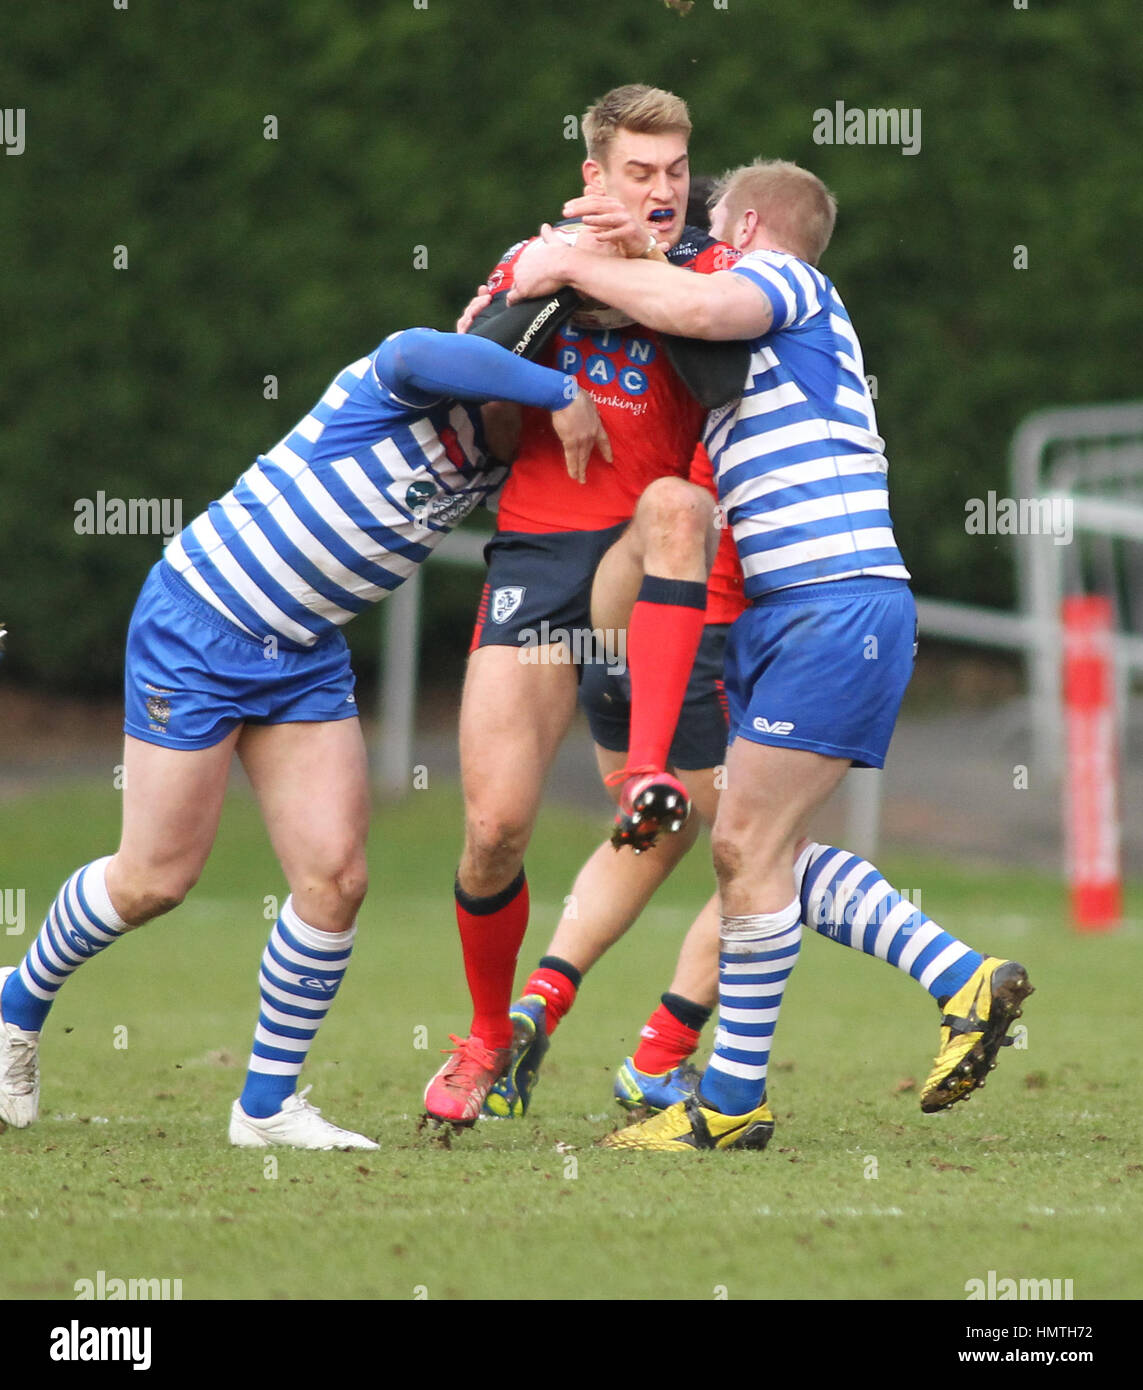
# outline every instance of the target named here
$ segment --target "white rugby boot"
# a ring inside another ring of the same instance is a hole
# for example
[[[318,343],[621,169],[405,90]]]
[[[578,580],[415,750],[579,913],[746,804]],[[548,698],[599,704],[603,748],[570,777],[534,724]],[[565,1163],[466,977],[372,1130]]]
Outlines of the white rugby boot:
[[[40,1087],[38,1059],[38,1048],[40,1033],[21,1029],[5,1021],[0,1010],[0,1120],[15,1128],[26,1128],[37,1119]],[[16,972],[16,967],[0,968],[0,992],[9,976]]]
[[[304,1090],[286,1098],[279,1112],[266,1118],[257,1118],[247,1115],[237,1099],[232,1106],[229,1128],[229,1142],[234,1146],[250,1148],[280,1146],[314,1150],[377,1150],[380,1145],[360,1134],[343,1129],[322,1118],[320,1110],[305,1100],[312,1087],[307,1086]]]

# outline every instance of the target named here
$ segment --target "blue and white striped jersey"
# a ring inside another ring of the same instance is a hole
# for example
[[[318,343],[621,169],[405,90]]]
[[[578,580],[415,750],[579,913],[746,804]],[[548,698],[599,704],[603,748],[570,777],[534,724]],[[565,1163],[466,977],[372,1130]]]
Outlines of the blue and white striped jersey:
[[[307,649],[398,586],[422,563],[448,532],[501,485],[507,470],[486,455],[478,406],[461,404],[451,395],[434,399],[424,388],[447,388],[458,359],[467,369],[452,375],[467,387],[454,394],[512,399],[555,408],[568,403],[565,376],[523,361],[490,343],[411,329],[341,371],[309,414],[166,546],[164,558],[196,593],[240,629],[259,639],[271,636],[288,649]],[[430,377],[402,376],[399,339],[417,347]]]
[[[910,578],[895,542],[889,510],[886,461],[865,376],[861,348],[841,298],[827,276],[790,254],[753,250],[726,273],[744,276],[767,296],[774,310],[771,329],[754,343],[742,399],[709,415],[703,436],[717,479],[719,498],[734,533],[749,599],[789,586],[868,575]]]

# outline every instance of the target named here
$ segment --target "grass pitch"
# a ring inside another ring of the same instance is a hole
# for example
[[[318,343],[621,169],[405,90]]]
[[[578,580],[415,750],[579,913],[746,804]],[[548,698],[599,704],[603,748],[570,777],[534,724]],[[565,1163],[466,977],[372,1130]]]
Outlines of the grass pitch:
[[[1143,1291],[1143,1156],[1139,1147],[1138,982],[1143,974],[1143,894],[1128,894],[1129,924],[1117,934],[1081,940],[1065,925],[1061,890],[1037,875],[886,856],[883,866],[899,887],[922,891],[924,911],[979,948],[1024,960],[1037,991],[1025,1009],[1026,1046],[1006,1049],[986,1091],[938,1116],[922,1116],[916,1097],[937,1041],[936,1007],[900,972],[809,934],[777,1033],[770,1092],[778,1130],[765,1154],[621,1155],[592,1146],[621,1116],[610,1097],[611,1075],[668,981],[678,941],[710,888],[706,848],[700,845],[632,934],[592,973],[556,1038],[528,1118],[483,1123],[445,1148],[416,1132],[422,1091],[451,1032],[464,1032],[468,1014],[450,893],[461,822],[456,789],[438,786],[376,813],[371,839],[373,878],[352,967],[302,1080],[331,1119],[377,1137],[382,1150],[365,1154],[232,1151],[225,1142],[228,1107],[239,1091],[257,1009],[257,966],[282,883],[250,798],[232,794],[215,854],[189,902],[83,968],[62,992],[44,1033],[42,1121],[0,1136],[0,1219],[10,1257],[0,1267],[3,1299],[71,1299],[81,1278],[181,1279],[184,1299],[635,1299],[964,1299],[971,1278],[1071,1278],[1076,1299],[1138,1298]],[[1,936],[4,964],[18,961],[64,876],[117,841],[116,794],[84,784],[0,804],[1,886],[25,890],[26,930]],[[596,818],[547,809],[528,863],[535,910],[521,968],[539,959],[575,870],[608,825],[603,807]]]

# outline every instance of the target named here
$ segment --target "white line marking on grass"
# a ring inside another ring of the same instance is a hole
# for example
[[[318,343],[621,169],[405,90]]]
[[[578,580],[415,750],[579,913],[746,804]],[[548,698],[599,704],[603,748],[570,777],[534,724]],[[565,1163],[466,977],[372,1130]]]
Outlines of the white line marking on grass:
[[[753,1209],[753,1214],[770,1218],[799,1220],[846,1217],[855,1218],[889,1218],[908,1217],[918,1219],[930,1219],[931,1214],[928,1208],[872,1207],[844,1206],[824,1208],[803,1206],[786,1208],[777,1208],[765,1205]],[[1027,1210],[1031,1215],[1050,1216],[1062,1216],[1086,1219],[1093,1216],[1119,1218],[1125,1215],[1121,1206],[1092,1205],[1087,1207],[1046,1207],[1030,1206]]]
[[[1081,1207],[1054,1207],[1030,1205],[1026,1210],[1033,1215],[1054,1217],[1059,1216],[1085,1219],[1094,1216],[1109,1216],[1118,1217],[1123,1214],[1121,1206],[1108,1207],[1103,1205],[1093,1205]]]
[[[777,1209],[767,1206],[762,1206],[755,1209],[755,1214],[771,1217],[797,1219],[847,1217],[904,1217],[907,1213],[899,1207],[871,1207],[867,1208],[852,1206],[829,1208],[809,1208]],[[908,1213],[909,1215],[926,1216],[925,1211]]]

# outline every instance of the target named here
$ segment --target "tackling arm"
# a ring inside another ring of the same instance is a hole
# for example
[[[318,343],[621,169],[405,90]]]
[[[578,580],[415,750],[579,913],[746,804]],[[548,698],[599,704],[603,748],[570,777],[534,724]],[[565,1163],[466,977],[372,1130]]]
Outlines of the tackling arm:
[[[548,238],[550,229],[544,228],[544,242],[527,247],[516,265],[516,294],[536,295],[555,285],[569,285],[583,294],[619,308],[650,328],[686,337],[722,340],[757,338],[769,331],[773,316],[768,298],[743,277],[726,270],[705,276],[651,260],[631,260],[593,255]]]
[[[445,398],[473,401],[509,400],[553,411],[565,409],[579,392],[574,378],[525,360],[496,345],[476,337],[415,328],[394,335],[381,346],[374,360],[378,379],[400,399],[417,408]]]
[[[376,353],[374,360],[377,379],[404,403],[422,409],[445,397],[471,401],[508,400],[551,411],[552,423],[562,445],[569,474],[581,482],[585,481],[587,464],[595,448],[611,461],[610,445],[589,392],[580,390],[575,377],[525,360],[492,343],[470,336],[416,328],[391,336]]]

